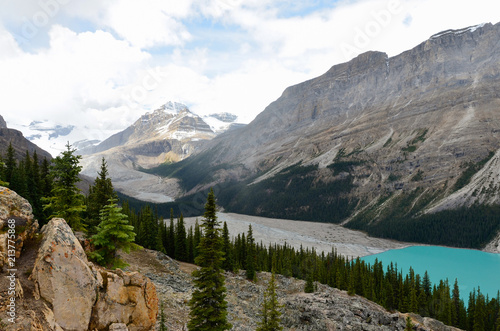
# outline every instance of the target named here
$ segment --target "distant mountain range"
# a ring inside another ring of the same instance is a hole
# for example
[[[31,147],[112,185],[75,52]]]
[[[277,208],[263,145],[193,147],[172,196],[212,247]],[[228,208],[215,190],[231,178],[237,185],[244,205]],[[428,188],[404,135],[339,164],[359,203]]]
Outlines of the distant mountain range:
[[[101,159],[104,157],[108,163],[116,188],[126,194],[144,200],[160,202],[168,201],[178,192],[178,187],[174,180],[170,184],[158,179],[158,177],[139,172],[138,169],[149,168],[165,163],[174,163],[184,159],[219,134],[243,126],[235,122],[238,116],[228,113],[214,114],[209,116],[201,117],[191,112],[185,105],[174,102],[169,102],[158,109],[143,115],[133,124],[124,130],[108,138],[97,145],[83,148],[77,151],[84,156],[82,162],[84,175],[95,177],[100,167]]]

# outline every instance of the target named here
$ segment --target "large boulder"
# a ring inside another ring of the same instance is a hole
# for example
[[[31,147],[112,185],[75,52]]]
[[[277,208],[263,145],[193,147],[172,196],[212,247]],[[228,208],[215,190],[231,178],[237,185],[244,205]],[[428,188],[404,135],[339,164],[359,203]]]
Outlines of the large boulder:
[[[126,272],[119,269],[115,271],[101,271],[104,285],[99,293],[99,297],[94,309],[92,317],[91,328],[100,330],[114,323],[125,323],[130,331],[148,330],[155,326],[158,309],[158,300],[155,287],[150,279],[137,272]]]
[[[32,273],[32,279],[35,283],[35,296],[43,298],[51,304],[55,318],[55,322],[65,330],[87,330],[89,325],[93,306],[96,301],[99,285],[98,274],[88,261],[83,249],[65,220],[57,218],[51,220],[42,230],[43,238]]]
[[[88,261],[85,253],[79,241],[63,219],[53,219],[42,229],[43,237],[31,278],[35,283],[35,296],[43,298],[51,304],[54,317],[54,324],[65,330],[107,330],[114,324],[119,325],[124,324],[132,331],[146,331],[154,327],[158,311],[158,300],[155,287],[150,279],[137,272],[124,272],[120,269],[112,271],[97,267]]]
[[[25,241],[32,238],[39,228],[38,221],[34,219],[31,206],[28,201],[20,196],[15,192],[5,187],[0,186],[0,271],[8,262],[8,243],[10,224],[15,233],[14,246],[15,244],[15,258],[19,259]]]

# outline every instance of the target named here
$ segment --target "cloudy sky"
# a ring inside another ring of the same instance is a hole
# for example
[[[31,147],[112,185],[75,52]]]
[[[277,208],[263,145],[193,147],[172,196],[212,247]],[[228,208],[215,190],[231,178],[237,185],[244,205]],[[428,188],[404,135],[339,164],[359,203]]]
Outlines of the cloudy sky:
[[[170,100],[182,102],[199,115],[225,111],[237,114],[241,122],[249,122],[271,102],[278,98],[286,87],[320,75],[335,64],[348,61],[360,53],[370,50],[384,51],[393,56],[413,47],[441,30],[461,28],[486,22],[500,22],[500,5],[497,0],[338,0],[141,0],[0,0],[0,113],[11,127],[22,128],[34,120],[63,125],[73,125],[99,138],[123,129],[144,113]]]

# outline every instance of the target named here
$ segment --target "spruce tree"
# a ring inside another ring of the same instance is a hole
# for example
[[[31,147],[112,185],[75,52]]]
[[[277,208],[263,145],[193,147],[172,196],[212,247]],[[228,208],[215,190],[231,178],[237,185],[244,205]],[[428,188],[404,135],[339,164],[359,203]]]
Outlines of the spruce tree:
[[[497,314],[498,317],[495,324],[496,324],[496,326],[495,331],[500,331],[500,309]]]
[[[205,207],[204,219],[202,225],[204,231],[204,235],[201,240],[198,248],[199,254],[195,261],[201,268],[193,272],[195,289],[189,302],[191,319],[188,324],[188,329],[191,330],[201,331],[206,330],[208,331],[227,330],[233,326],[227,320],[227,309],[225,281],[222,268],[223,255],[219,224],[216,214],[216,204],[213,190],[211,189],[208,195]]]
[[[162,219],[160,223],[161,233],[161,239],[164,250],[164,253],[168,255],[168,248],[167,250],[168,244],[168,227],[166,224],[165,220]]]
[[[472,317],[473,317],[473,326],[472,330],[475,331],[483,331],[485,330],[486,308],[485,298],[483,294],[481,293],[479,287],[477,291],[477,296],[474,313]]]
[[[82,167],[78,164],[82,156],[74,155],[76,150],[71,148],[71,145],[68,143],[64,152],[53,160],[54,164],[51,168],[51,172],[54,179],[53,187],[51,193],[51,197],[45,199],[46,203],[43,210],[50,210],[53,214],[48,218],[57,217],[64,218],[71,227],[75,230],[80,230],[84,229],[82,222],[82,214],[86,209],[84,202],[84,197],[80,192],[76,185],[80,180],[78,176]]]
[[[187,243],[187,238],[186,231],[184,223],[183,215],[182,212],[177,222],[177,224],[175,230],[175,258],[178,260],[183,261],[187,261],[188,252]]]
[[[99,223],[100,212],[102,208],[108,204],[109,199],[116,198],[116,194],[113,187],[109,174],[106,161],[102,158],[100,171],[98,172],[98,176],[95,178],[93,186],[89,190],[87,209],[87,215],[88,231],[90,235],[96,233],[96,227]]]
[[[187,257],[187,262],[192,263],[194,263],[194,239],[193,228],[192,225],[189,229],[187,237],[187,248],[188,252]]]
[[[195,222],[194,233],[194,239],[193,237],[194,243],[194,257],[195,259],[198,255],[198,247],[200,243],[202,235],[198,221],[198,219],[197,218]]]
[[[116,258],[116,250],[121,249],[127,253],[129,252],[136,235],[133,226],[129,225],[126,215],[121,212],[122,208],[118,207],[116,203],[117,199],[111,198],[108,205],[105,206],[101,211],[101,221],[97,228],[97,233],[91,238],[97,249],[92,256],[102,265],[110,263],[115,265],[119,265],[121,261]]]
[[[281,313],[279,309],[282,307],[279,303],[277,298],[275,276],[274,268],[272,271],[271,277],[266,290],[264,293],[264,300],[262,306],[261,315],[262,319],[256,331],[272,331],[283,330],[283,327],[280,325],[281,319],[280,320]]]
[[[42,184],[40,170],[40,165],[38,157],[36,150],[34,150],[33,158],[31,167],[32,183],[33,187],[30,190],[32,196],[33,202],[32,204],[34,216],[41,221],[44,217],[43,212],[43,208],[41,199],[42,197]]]
[[[160,320],[159,331],[168,331],[168,329],[166,325],[165,326],[166,320],[164,310],[164,303],[162,299],[160,306]]]
[[[171,258],[175,258],[175,231],[174,220],[173,209],[171,209],[170,212],[170,221],[167,235],[167,239],[168,243],[166,248],[167,252],[167,256],[168,254]]]
[[[49,197],[51,193],[53,180],[52,176],[50,172],[50,164],[46,157],[42,162],[41,173],[40,172],[41,182],[41,196],[44,197]]]
[[[2,159],[0,154],[0,186],[8,187],[8,183],[5,180],[5,164]]]
[[[246,271],[246,277],[248,280],[255,281],[256,279],[256,258],[257,260],[256,253],[255,242],[253,236],[253,232],[252,227],[250,224],[247,236],[247,246],[246,265],[245,263]]]
[[[311,272],[309,272],[306,278],[306,283],[304,288],[304,292],[307,293],[313,293],[315,290],[313,278],[313,273]],[[349,293],[349,295],[354,295],[354,293]],[[353,279],[352,277],[351,279]]]
[[[405,331],[411,331],[413,330],[413,326],[414,326],[410,317],[408,315],[406,319],[406,324]]]
[[[222,237],[223,239],[223,250],[224,254],[223,269],[227,271],[232,271],[234,270],[234,266],[233,255],[227,224],[228,223],[224,222],[223,229]]]
[[[138,239],[139,244],[149,249],[155,249],[157,241],[157,234],[158,234],[157,230],[158,226],[150,206],[146,205],[141,209],[138,222],[139,222],[139,226]]]
[[[16,163],[15,156],[15,152],[11,142],[10,141],[7,151],[7,156],[5,162],[5,182],[10,183],[12,179],[13,172],[17,165]]]
[[[163,234],[164,222],[162,218],[161,220],[157,220],[157,232],[156,239],[155,250],[165,253],[166,251],[163,245]]]

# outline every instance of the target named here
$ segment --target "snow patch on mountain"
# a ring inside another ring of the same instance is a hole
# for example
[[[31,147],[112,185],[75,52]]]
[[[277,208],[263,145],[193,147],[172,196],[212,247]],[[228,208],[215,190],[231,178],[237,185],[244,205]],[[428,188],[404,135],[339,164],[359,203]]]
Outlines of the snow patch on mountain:
[[[484,27],[487,23],[482,23],[477,25],[461,29],[455,30],[450,29],[448,30],[443,31],[433,35],[430,38],[431,40],[439,38],[446,35],[452,34],[459,35],[463,34],[467,32],[473,32],[480,28]]]
[[[73,147],[78,149],[97,144],[117,131],[90,129],[87,127],[80,127],[57,122],[52,120],[45,120],[43,121],[33,121],[28,124],[24,124],[12,123],[11,127],[22,132],[26,138],[38,146],[47,151],[54,157],[58,155],[65,150],[65,145],[69,142]]]

